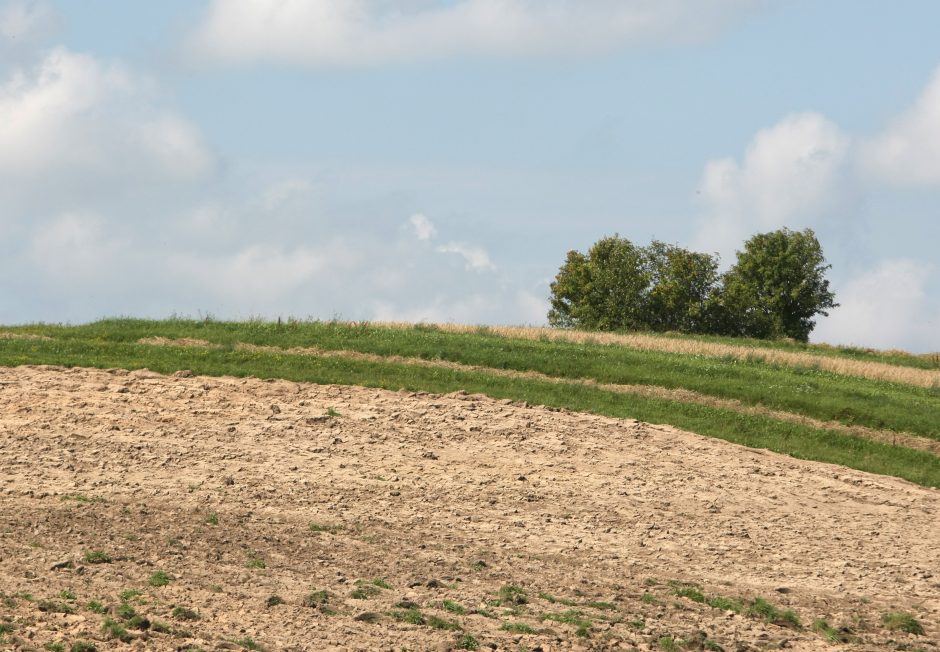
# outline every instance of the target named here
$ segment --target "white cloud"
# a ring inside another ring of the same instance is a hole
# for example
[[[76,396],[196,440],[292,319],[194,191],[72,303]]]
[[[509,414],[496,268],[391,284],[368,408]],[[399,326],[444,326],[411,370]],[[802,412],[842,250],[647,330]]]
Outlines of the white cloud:
[[[860,164],[863,173],[874,179],[898,186],[940,186],[940,68],[938,68],[915,104],[895,119],[881,135],[861,145]]]
[[[684,42],[709,36],[736,17],[763,3],[757,0],[505,0],[320,0],[213,0],[204,21],[191,38],[190,49],[203,59],[238,62],[275,61],[317,66],[357,66],[465,55],[527,56],[571,52],[588,52],[630,45]]]
[[[413,228],[418,239],[422,241],[428,241],[436,237],[437,232],[433,223],[424,215],[419,213],[412,216],[409,221]]]
[[[841,306],[832,310],[829,318],[821,318],[813,336],[814,341],[887,349],[903,347],[915,351],[940,350],[940,309],[930,301],[928,290],[931,282],[935,282],[933,267],[913,259],[885,260],[875,269],[864,272],[838,289],[837,299]]]
[[[85,186],[92,180],[102,181],[113,189],[115,180],[141,179],[145,181],[162,180],[186,181],[201,178],[212,169],[214,161],[198,130],[182,116],[159,105],[151,96],[150,83],[119,63],[108,63],[91,56],[56,48],[46,55],[39,65],[31,71],[17,70],[0,88],[0,173],[8,179],[32,180],[41,183],[41,192],[46,192],[54,176]]]
[[[120,259],[122,250],[121,242],[108,233],[105,223],[99,216],[91,215],[65,214],[38,228],[29,248],[29,257],[41,274],[54,283],[68,285],[83,284],[91,280],[104,280],[109,276],[116,278],[124,276]]]
[[[196,252],[188,252],[174,256],[166,272],[205,288],[213,296],[229,301],[236,300],[252,306],[266,306],[319,277],[323,282],[322,274],[330,265],[331,257],[324,252],[305,247],[288,248],[284,246],[263,244],[259,245],[249,245],[232,253],[210,256]]]
[[[452,253],[461,256],[465,261],[466,269],[480,272],[485,271],[494,271],[496,267],[491,260],[487,251],[483,248],[458,242],[451,242],[437,247],[436,251],[443,253]]]
[[[11,0],[0,5],[0,51],[15,51],[31,47],[36,41],[52,31],[58,21],[58,17],[47,1],[39,0]]]
[[[312,186],[311,182],[305,179],[297,178],[289,178],[277,182],[273,184],[265,191],[262,203],[263,209],[269,212],[278,210],[287,206],[292,202],[302,201],[312,190]]]
[[[516,291],[489,287],[465,296],[457,296],[442,294],[430,301],[419,305],[398,304],[386,301],[378,301],[373,305],[372,318],[381,321],[399,321],[417,323],[504,324],[527,325],[545,325],[548,303],[525,290]]]
[[[698,248],[721,253],[725,259],[753,233],[787,226],[795,228],[809,224],[834,209],[845,200],[852,141],[836,125],[817,113],[802,113],[789,116],[772,127],[759,131],[748,146],[741,164],[731,158],[708,161],[701,180],[701,199],[705,208],[705,217],[696,239]]]

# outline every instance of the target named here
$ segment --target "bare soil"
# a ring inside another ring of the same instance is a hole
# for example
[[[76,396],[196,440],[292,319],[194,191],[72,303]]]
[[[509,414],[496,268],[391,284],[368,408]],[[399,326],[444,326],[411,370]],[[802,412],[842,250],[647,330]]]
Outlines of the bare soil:
[[[811,625],[824,618],[848,649],[940,649],[940,492],[895,479],[754,450],[666,427],[553,410],[462,394],[444,396],[275,381],[45,367],[0,368],[0,633],[0,649],[27,649],[86,640],[101,650],[243,649],[254,644],[269,650],[446,650],[477,643],[480,650],[669,649],[670,639],[690,650],[829,649],[831,643]],[[691,583],[709,600],[721,596],[749,603],[758,596],[797,615],[803,627],[711,606],[675,593]],[[925,630],[921,636],[885,627],[884,613],[908,611]],[[125,623],[127,643],[109,637],[102,625],[106,618]],[[151,625],[129,624],[122,599]],[[158,570],[173,580],[163,587],[147,583]],[[395,620],[416,613],[417,606],[425,625]],[[524,626],[535,633],[502,630],[505,622]]]

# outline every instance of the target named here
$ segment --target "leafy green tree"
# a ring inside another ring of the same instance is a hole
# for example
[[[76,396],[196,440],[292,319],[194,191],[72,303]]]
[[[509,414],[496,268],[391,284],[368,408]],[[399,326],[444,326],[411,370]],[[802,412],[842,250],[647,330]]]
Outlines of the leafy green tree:
[[[761,338],[787,337],[806,342],[815,325],[814,316],[828,314],[827,310],[837,306],[834,293],[830,291],[825,272],[832,267],[826,264],[820,244],[812,230],[794,231],[784,228],[779,230],[753,236],[737,254],[737,262],[724,276],[721,290],[711,302],[715,330],[724,334]]]
[[[551,309],[548,316],[550,325],[599,330],[638,330],[702,332],[706,325],[708,300],[718,281],[716,258],[656,241],[647,247],[637,247],[628,240],[615,235],[601,240],[594,244],[586,255],[572,250],[551,286]]]
[[[653,241],[644,251],[645,262],[650,284],[646,308],[646,327],[654,331],[675,331],[687,333],[705,333],[710,327],[709,302],[719,283],[718,262],[716,257],[706,254],[694,252],[658,241]]]
[[[605,238],[594,244],[586,255],[571,250],[551,286],[551,308],[548,314],[549,323],[554,326],[601,330],[641,329],[645,327],[645,297],[649,284],[648,274],[644,266],[644,253],[627,239],[615,236]]]

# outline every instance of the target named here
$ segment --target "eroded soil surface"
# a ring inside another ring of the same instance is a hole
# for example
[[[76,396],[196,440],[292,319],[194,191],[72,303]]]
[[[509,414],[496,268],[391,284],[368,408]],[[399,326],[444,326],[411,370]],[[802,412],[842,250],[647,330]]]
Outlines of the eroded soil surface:
[[[460,394],[444,396],[250,379],[163,376],[149,372],[24,367],[0,370],[0,649],[68,649],[79,640],[103,649],[431,650],[704,649],[940,649],[940,492],[895,479],[758,451],[664,427],[540,408]]]

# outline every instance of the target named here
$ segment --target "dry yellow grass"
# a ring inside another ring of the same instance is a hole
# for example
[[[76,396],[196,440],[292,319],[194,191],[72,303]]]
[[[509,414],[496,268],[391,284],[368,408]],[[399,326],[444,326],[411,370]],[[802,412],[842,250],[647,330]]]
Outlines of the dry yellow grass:
[[[571,342],[618,346],[642,350],[714,357],[733,357],[744,361],[753,360],[793,367],[810,367],[837,374],[899,383],[929,388],[940,387],[940,370],[928,370],[876,362],[798,352],[667,337],[647,334],[622,334],[565,330],[533,327],[515,327],[491,326],[486,328],[487,332],[509,338]],[[471,333],[479,331],[480,327],[454,324],[434,324],[435,328],[448,333]],[[392,322],[372,322],[375,327],[402,329],[413,329],[415,324]]]
[[[220,346],[201,339],[187,338],[181,338],[175,339],[163,337],[152,337],[148,338],[142,338],[137,341],[138,344],[161,346],[193,347],[197,348],[220,348]]]
[[[0,331],[0,340],[41,340],[48,341],[54,339],[47,336],[24,333],[16,333],[5,331]]]
[[[854,436],[940,455],[940,442],[907,433],[878,430],[861,426],[852,426],[833,421],[824,421],[801,415],[760,406],[748,405],[736,400],[719,398],[684,389],[674,389],[657,386],[601,383],[593,379],[572,379],[560,378],[533,371],[526,372],[444,361],[394,355],[385,356],[346,350],[324,350],[307,347],[282,348],[249,344],[236,344],[236,350],[255,351],[292,355],[302,355],[329,358],[342,358],[372,362],[401,364],[431,368],[442,368],[481,373],[508,378],[523,378],[549,382],[557,384],[590,386],[607,391],[709,406],[746,414],[766,416],[779,420],[815,428],[832,430]]]

